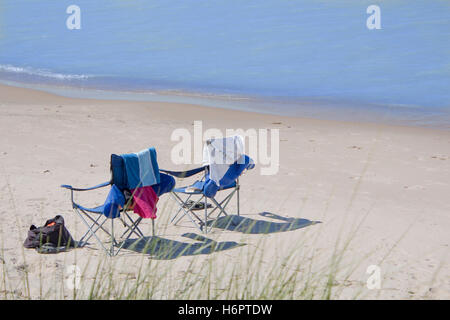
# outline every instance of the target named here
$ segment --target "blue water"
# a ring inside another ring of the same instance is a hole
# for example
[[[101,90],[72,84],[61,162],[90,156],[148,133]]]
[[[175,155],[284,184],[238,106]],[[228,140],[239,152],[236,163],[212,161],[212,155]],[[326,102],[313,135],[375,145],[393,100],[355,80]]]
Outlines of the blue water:
[[[269,101],[288,100],[289,103],[278,104],[279,110],[270,110],[283,114],[296,113],[296,101],[334,101],[337,109],[344,104],[409,108],[423,114],[450,111],[450,0],[371,1],[357,0],[309,0],[305,1],[287,0],[133,0],[81,0],[59,1],[1,0],[0,5],[0,80],[32,84],[47,84],[132,92],[137,91],[175,91],[227,95],[248,96]],[[375,3],[381,7],[381,30],[369,30],[366,26],[366,7]],[[66,8],[74,3],[81,8],[81,30],[68,30],[66,26]]]

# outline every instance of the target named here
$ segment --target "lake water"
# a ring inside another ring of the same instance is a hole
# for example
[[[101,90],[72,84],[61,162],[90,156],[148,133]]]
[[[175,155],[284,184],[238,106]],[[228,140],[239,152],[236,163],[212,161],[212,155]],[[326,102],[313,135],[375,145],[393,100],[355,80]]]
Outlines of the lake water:
[[[84,95],[129,98],[136,100],[182,100],[178,94],[183,93],[203,103],[280,114],[319,117],[324,114],[345,119],[357,113],[367,115],[377,111],[388,119],[401,120],[428,125],[450,126],[450,0],[417,1],[311,0],[304,1],[286,0],[184,0],[93,0],[49,1],[1,0],[0,5],[0,81],[56,90],[77,95],[77,88],[91,89],[82,91]],[[366,25],[368,5],[377,4],[381,11],[381,29],[369,30]],[[81,30],[68,30],[66,8],[74,4],[81,9]]]

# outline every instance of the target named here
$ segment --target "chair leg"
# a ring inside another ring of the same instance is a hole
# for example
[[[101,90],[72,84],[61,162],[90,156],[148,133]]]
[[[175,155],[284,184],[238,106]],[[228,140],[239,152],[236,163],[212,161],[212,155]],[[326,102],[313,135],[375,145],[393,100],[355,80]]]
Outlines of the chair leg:
[[[87,232],[80,238],[79,243],[82,244],[83,244],[84,241],[85,245],[96,231],[100,229],[100,228],[104,230],[103,225],[106,221],[106,218],[102,223],[98,223],[101,217],[100,215],[98,218],[94,220],[94,222]],[[97,227],[93,232],[93,233],[91,233],[91,229],[95,228],[93,227]],[[92,218],[85,214],[87,216],[92,219]]]
[[[111,219],[111,247],[110,256],[114,256],[114,240],[115,242],[114,237],[114,219]]]
[[[208,205],[207,201],[207,197],[205,195],[205,202],[204,200],[205,205],[204,212],[205,217],[204,224],[204,232],[206,235],[207,231],[207,217],[208,219],[207,210]]]
[[[183,200],[179,197],[173,192],[170,192],[170,196],[178,203],[180,204],[180,208],[178,210],[175,215],[174,214],[170,222],[171,223],[173,223],[176,218],[181,211],[182,210],[182,206],[181,203],[187,203],[187,201],[189,201],[192,196],[193,195],[189,195],[187,199],[185,200]],[[178,219],[177,222],[174,223],[174,225],[178,224],[176,223],[181,219]]]
[[[237,214],[239,217],[240,213],[240,203],[239,192],[240,188],[239,181],[239,177],[236,181],[236,185],[237,197]]]
[[[222,212],[226,215],[228,215],[225,211],[226,206],[227,206],[235,192],[237,191],[235,190],[234,190],[220,202],[220,206],[216,206],[213,210],[209,212],[208,217],[212,215],[217,209],[219,209],[223,208],[223,209],[216,218],[220,218],[219,217]],[[216,203],[218,202],[213,198],[212,197],[212,201]]]
[[[219,218],[222,213],[224,213],[225,216],[227,216],[227,214],[225,210],[225,206],[223,207],[213,198],[211,199],[216,206],[220,210],[219,214],[218,214],[216,219]]]
[[[128,214],[126,214],[132,223],[130,227],[127,223],[126,225],[127,229],[121,237],[121,241],[120,245],[114,239],[114,243],[118,246],[117,247],[116,251],[112,254],[115,256],[119,253],[131,236],[132,234],[136,234],[139,238],[143,238],[144,237],[143,233],[139,230],[138,225],[141,221],[143,217],[140,217],[135,221],[134,222]],[[152,224],[154,223],[152,218]],[[139,233],[136,231],[138,229]],[[128,235],[125,234],[129,233],[128,234]],[[123,236],[127,235],[126,236],[126,237]]]
[[[171,193],[172,196],[175,201],[179,204],[180,208],[178,212],[183,211],[183,213],[174,223],[174,225],[178,225],[176,224],[185,216],[187,216],[196,227],[201,230],[202,229],[201,227],[203,223],[203,220],[192,211],[191,209],[195,207],[195,205],[199,203],[204,197],[205,196],[203,196],[189,206],[188,207],[186,202],[187,202],[190,197],[186,200],[185,201],[175,193]],[[196,223],[192,217],[192,216],[196,218],[199,222],[200,223]]]
[[[135,221],[125,212],[124,211],[124,216],[128,217],[131,223],[131,225],[128,225],[128,223],[126,223],[125,219],[121,219],[122,222],[127,229],[124,231],[120,238],[124,238],[124,236],[128,233],[130,233],[129,236],[133,233],[137,235],[139,237],[144,237],[144,235],[138,226],[142,219],[142,217],[140,217]]]
[[[96,234],[96,231],[99,229],[97,228],[94,232],[89,224],[85,219],[81,213],[76,209],[74,209],[74,210],[81,219],[88,229],[88,233],[90,233],[90,235],[86,241],[92,236],[94,236],[94,237],[107,254],[108,254],[108,251]],[[102,223],[103,224],[106,220]]]

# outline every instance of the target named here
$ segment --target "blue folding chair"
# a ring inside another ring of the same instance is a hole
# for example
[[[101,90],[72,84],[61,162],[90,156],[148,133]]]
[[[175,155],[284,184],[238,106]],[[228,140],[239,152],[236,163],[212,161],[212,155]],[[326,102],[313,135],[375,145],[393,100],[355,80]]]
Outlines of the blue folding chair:
[[[229,166],[227,172],[220,181],[219,185],[210,178],[210,166],[208,165],[195,169],[184,171],[174,171],[162,170],[160,171],[178,178],[186,178],[203,172],[203,177],[189,186],[174,188],[171,193],[172,198],[178,203],[179,207],[178,211],[172,217],[171,221],[175,226],[185,216],[194,224],[194,226],[205,233],[208,233],[208,225],[213,219],[208,220],[216,210],[220,210],[218,214],[215,218],[216,220],[221,214],[228,215],[225,208],[236,193],[237,199],[237,215],[240,215],[239,191],[240,189],[239,178],[245,170],[253,169],[255,165],[251,158],[243,154],[241,158]],[[217,192],[229,190],[229,192],[221,202],[215,199]],[[203,210],[203,217],[196,213],[197,210]],[[211,200],[211,205],[207,202]],[[192,198],[197,200],[190,200]]]
[[[131,169],[126,167],[126,158],[135,154],[126,154],[120,155],[112,154],[110,164],[111,176],[111,180],[90,188],[74,188],[68,184],[60,186],[71,191],[71,200],[73,209],[81,219],[88,229],[78,243],[80,247],[86,245],[91,237],[95,238],[99,244],[109,256],[114,256],[118,254],[127,239],[134,234],[140,238],[144,237],[139,225],[143,218],[132,219],[129,212],[133,211],[134,203],[133,198],[134,194],[131,192],[130,183],[134,186],[145,186],[145,180],[147,180],[147,172],[143,173],[142,168],[136,167]],[[103,205],[92,208],[85,207],[79,204],[74,201],[74,191],[88,191],[101,188],[111,186],[111,188],[106,200]],[[175,179],[167,174],[161,173],[156,161],[156,152],[154,148],[147,149],[151,156],[155,179],[156,183],[150,186],[158,197],[169,192],[175,187]],[[114,220],[118,218],[126,229],[120,237],[121,243],[116,240],[114,232]],[[100,229],[104,232],[111,238],[111,244],[109,250],[96,234]],[[108,230],[105,225],[109,218],[112,227]],[[154,235],[154,221],[152,218],[152,231]]]

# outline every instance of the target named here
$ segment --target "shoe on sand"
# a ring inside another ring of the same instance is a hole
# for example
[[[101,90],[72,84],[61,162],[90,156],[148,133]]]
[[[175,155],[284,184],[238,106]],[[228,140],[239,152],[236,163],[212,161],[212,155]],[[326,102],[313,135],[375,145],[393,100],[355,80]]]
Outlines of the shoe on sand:
[[[45,254],[53,254],[67,251],[67,247],[66,246],[62,246],[58,247],[51,243],[46,243],[41,246],[36,248],[36,250],[38,253]]]

